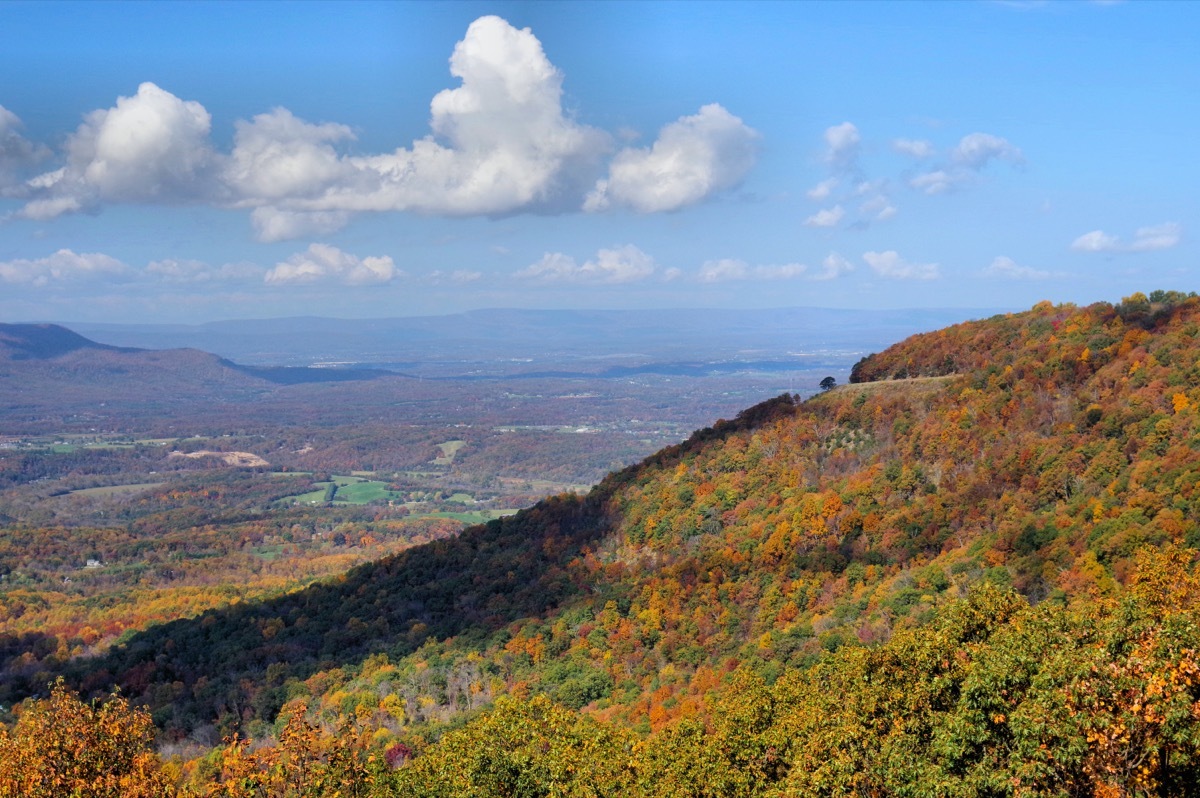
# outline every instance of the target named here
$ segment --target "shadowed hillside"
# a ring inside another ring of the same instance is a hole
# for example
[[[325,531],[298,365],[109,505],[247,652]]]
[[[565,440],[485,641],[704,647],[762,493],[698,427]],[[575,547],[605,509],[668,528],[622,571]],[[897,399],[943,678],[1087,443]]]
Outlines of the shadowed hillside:
[[[229,609],[167,624],[137,635],[101,659],[77,662],[74,679],[86,688],[103,689],[115,681],[130,695],[155,695],[156,718],[175,734],[220,717],[232,720],[274,716],[288,695],[284,682],[306,679],[318,671],[359,662],[369,654],[382,652],[394,657],[406,656],[427,642],[455,638],[482,643],[498,630],[521,619],[542,616],[591,591],[575,564],[581,553],[598,546],[611,529],[609,500],[641,466],[614,473],[585,498],[569,494],[549,499],[521,513],[466,530],[458,537],[415,548],[390,558],[355,569],[338,579],[263,604],[240,603]],[[699,432],[687,442],[654,455],[652,461],[659,467],[769,419],[786,416],[794,410],[791,397],[782,397],[747,410],[736,419]],[[38,690],[45,674],[29,673],[26,680],[11,679],[4,700]],[[270,685],[258,685],[264,668],[273,663]],[[188,691],[183,685],[200,683],[202,688]]]

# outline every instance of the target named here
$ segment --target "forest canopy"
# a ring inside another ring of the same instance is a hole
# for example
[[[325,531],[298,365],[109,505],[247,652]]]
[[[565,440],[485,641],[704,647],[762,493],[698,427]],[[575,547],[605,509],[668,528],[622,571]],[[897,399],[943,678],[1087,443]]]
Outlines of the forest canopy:
[[[915,336],[858,364],[852,381],[802,401],[789,394],[764,402],[608,477],[586,496],[560,495],[510,517],[414,547],[296,591],[219,609],[133,634],[99,656],[27,672],[19,689],[36,694],[60,672],[83,705],[118,686],[131,707],[146,706],[157,731],[145,772],[206,795],[289,795],[318,789],[287,780],[295,762],[327,791],[335,782],[356,795],[1192,795],[1200,730],[1196,551],[1200,535],[1200,299],[1172,291],[1084,307],[1049,305]],[[52,710],[42,699],[18,707],[4,745],[38,747],[23,718]]]

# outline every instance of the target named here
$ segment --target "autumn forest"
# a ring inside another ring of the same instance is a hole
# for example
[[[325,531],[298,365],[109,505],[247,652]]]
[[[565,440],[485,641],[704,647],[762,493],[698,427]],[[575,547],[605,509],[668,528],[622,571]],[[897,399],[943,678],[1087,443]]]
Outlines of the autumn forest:
[[[169,393],[144,399],[167,409],[155,429],[111,424],[99,433],[82,416],[83,398],[57,415],[31,399],[15,416],[23,426],[0,451],[0,798],[78,796],[497,796],[1131,796],[1200,794],[1200,298],[1171,290],[1082,307],[1049,304],[915,335],[856,362],[844,383],[763,400],[682,438],[679,415],[636,436],[586,435],[561,423],[402,429],[386,422],[378,398],[401,389],[387,382],[338,424],[305,426],[306,397],[347,398],[352,382],[294,388],[222,434],[216,422],[239,398],[205,406],[196,434],[182,435]],[[213,364],[212,379],[249,396],[266,390],[263,376],[235,377]],[[3,368],[83,355],[11,349]],[[290,421],[267,432],[261,421],[275,412]],[[611,418],[632,416],[616,398]],[[556,464],[567,449],[586,458]]]

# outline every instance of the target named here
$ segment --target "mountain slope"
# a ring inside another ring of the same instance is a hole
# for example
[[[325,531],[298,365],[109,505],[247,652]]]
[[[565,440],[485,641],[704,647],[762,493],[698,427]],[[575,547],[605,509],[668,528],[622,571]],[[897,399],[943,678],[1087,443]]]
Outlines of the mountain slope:
[[[303,698],[326,718],[349,712],[417,745],[426,731],[505,694],[546,694],[561,703],[648,733],[710,712],[708,696],[736,672],[753,672],[770,683],[836,651],[894,639],[936,617],[939,608],[981,582],[1014,587],[1036,603],[1082,605],[1118,593],[1143,545],[1194,547],[1200,536],[1200,299],[1165,294],[1082,308],[1047,305],[910,339],[859,364],[856,382],[797,405],[789,396],[763,404],[609,478],[584,499],[561,497],[506,520],[351,572],[345,578],[262,605],[238,606],[143,633],[99,660],[77,663],[76,680],[91,689],[117,682],[175,736],[218,719],[226,728],[272,720],[283,702]]]

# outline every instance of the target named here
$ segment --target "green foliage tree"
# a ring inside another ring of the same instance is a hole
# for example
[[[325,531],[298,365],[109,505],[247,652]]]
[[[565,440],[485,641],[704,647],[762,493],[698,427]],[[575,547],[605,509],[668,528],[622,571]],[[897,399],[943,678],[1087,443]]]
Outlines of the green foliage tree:
[[[629,766],[632,741],[628,734],[601,724],[551,703],[545,696],[539,696],[527,701],[502,697],[491,711],[462,730],[449,733],[431,750],[397,772],[394,789],[399,798],[550,798],[613,798],[630,794],[632,773]]]

